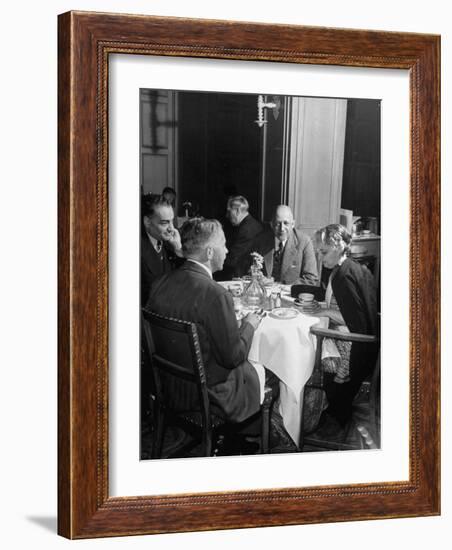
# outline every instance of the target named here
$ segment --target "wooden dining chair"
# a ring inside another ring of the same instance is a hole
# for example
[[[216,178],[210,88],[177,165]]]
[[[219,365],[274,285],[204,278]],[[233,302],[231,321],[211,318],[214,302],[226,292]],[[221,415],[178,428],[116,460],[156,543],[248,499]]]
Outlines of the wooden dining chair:
[[[317,338],[314,370],[304,389],[303,421],[302,439],[299,446],[304,450],[308,448],[318,448],[334,450],[350,450],[368,448],[379,448],[380,444],[380,356],[378,352],[378,358],[370,376],[362,383],[353,403],[353,412],[352,419],[342,437],[338,438],[332,433],[317,431],[318,424],[322,411],[322,405],[325,401],[325,392],[324,388],[325,374],[322,358],[322,347],[325,339],[372,344],[377,344],[380,340],[375,336],[320,328],[312,325],[310,332]],[[317,409],[308,411],[307,408],[314,403]]]
[[[194,323],[163,316],[143,308],[143,316],[145,343],[150,358],[149,365],[152,375],[155,405],[154,410],[154,434],[152,448],[152,458],[161,458],[166,426],[177,425],[190,435],[187,445],[177,449],[177,456],[186,456],[183,454],[201,443],[201,456],[211,456],[215,450],[215,445],[218,435],[232,429],[233,425],[213,412],[209,402],[206,377],[196,325]],[[270,408],[273,402],[271,388],[266,388],[264,401],[261,407],[261,426],[260,453],[267,453],[269,445]]]

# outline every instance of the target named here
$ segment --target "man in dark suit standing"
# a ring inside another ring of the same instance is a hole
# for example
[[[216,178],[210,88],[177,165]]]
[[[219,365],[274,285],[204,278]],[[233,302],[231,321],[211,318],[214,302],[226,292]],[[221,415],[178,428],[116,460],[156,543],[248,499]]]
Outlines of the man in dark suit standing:
[[[206,220],[202,218],[195,218],[186,222],[181,230],[182,247],[186,262],[179,268],[159,278],[152,286],[147,306],[148,309],[163,315],[196,323],[206,374],[210,401],[216,413],[232,422],[241,422],[255,415],[260,409],[261,395],[259,379],[255,367],[246,361],[254,332],[261,320],[261,314],[249,313],[243,320],[239,330],[235,315],[232,297],[229,292],[213,280],[212,274],[222,268],[227,252],[224,234],[220,223],[216,220]],[[187,396],[188,402],[192,398]]]
[[[264,266],[266,275],[273,277],[275,281],[290,285],[299,284],[318,285],[318,275],[317,262],[311,238],[295,228],[294,216],[290,208],[285,205],[278,205],[270,225],[262,234],[257,237],[254,248],[258,252],[264,257]]]
[[[228,251],[222,271],[215,276],[216,280],[230,280],[234,277],[241,277],[248,272],[250,255],[255,238],[263,231],[263,227],[261,223],[254,218],[249,212],[249,203],[245,197],[239,195],[228,198],[226,217],[231,227],[225,229]]]
[[[164,197],[159,195],[150,194],[142,197],[141,207],[143,224],[141,234],[141,253],[140,257],[141,267],[141,305],[145,304],[148,299],[151,283],[159,276],[172,270],[178,263],[178,257],[182,256],[180,237],[179,232],[173,226],[174,214],[173,207]]]

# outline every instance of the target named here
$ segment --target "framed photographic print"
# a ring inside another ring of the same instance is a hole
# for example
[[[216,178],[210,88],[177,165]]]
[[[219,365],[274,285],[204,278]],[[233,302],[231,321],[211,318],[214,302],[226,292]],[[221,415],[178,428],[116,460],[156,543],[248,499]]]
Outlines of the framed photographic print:
[[[439,514],[439,36],[77,12],[59,16],[59,534],[75,538],[263,526]]]

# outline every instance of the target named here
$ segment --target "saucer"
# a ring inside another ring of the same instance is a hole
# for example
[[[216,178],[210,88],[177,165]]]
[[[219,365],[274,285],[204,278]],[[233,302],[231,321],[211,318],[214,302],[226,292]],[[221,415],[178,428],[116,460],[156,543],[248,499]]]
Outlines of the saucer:
[[[292,308],[274,308],[269,314],[269,316],[276,319],[285,320],[293,319],[298,316],[299,312],[296,309]]]
[[[320,308],[320,306],[318,302],[314,300],[315,301],[306,302],[302,302],[297,299],[294,300],[294,305],[301,309],[304,312],[308,313],[312,313],[317,312]]]

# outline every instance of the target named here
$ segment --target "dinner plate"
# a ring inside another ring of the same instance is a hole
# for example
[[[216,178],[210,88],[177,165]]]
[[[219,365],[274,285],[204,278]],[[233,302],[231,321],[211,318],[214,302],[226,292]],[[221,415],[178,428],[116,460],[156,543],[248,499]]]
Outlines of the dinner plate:
[[[283,320],[287,320],[292,319],[298,316],[299,312],[296,310],[292,308],[275,308],[268,314],[273,318]]]

